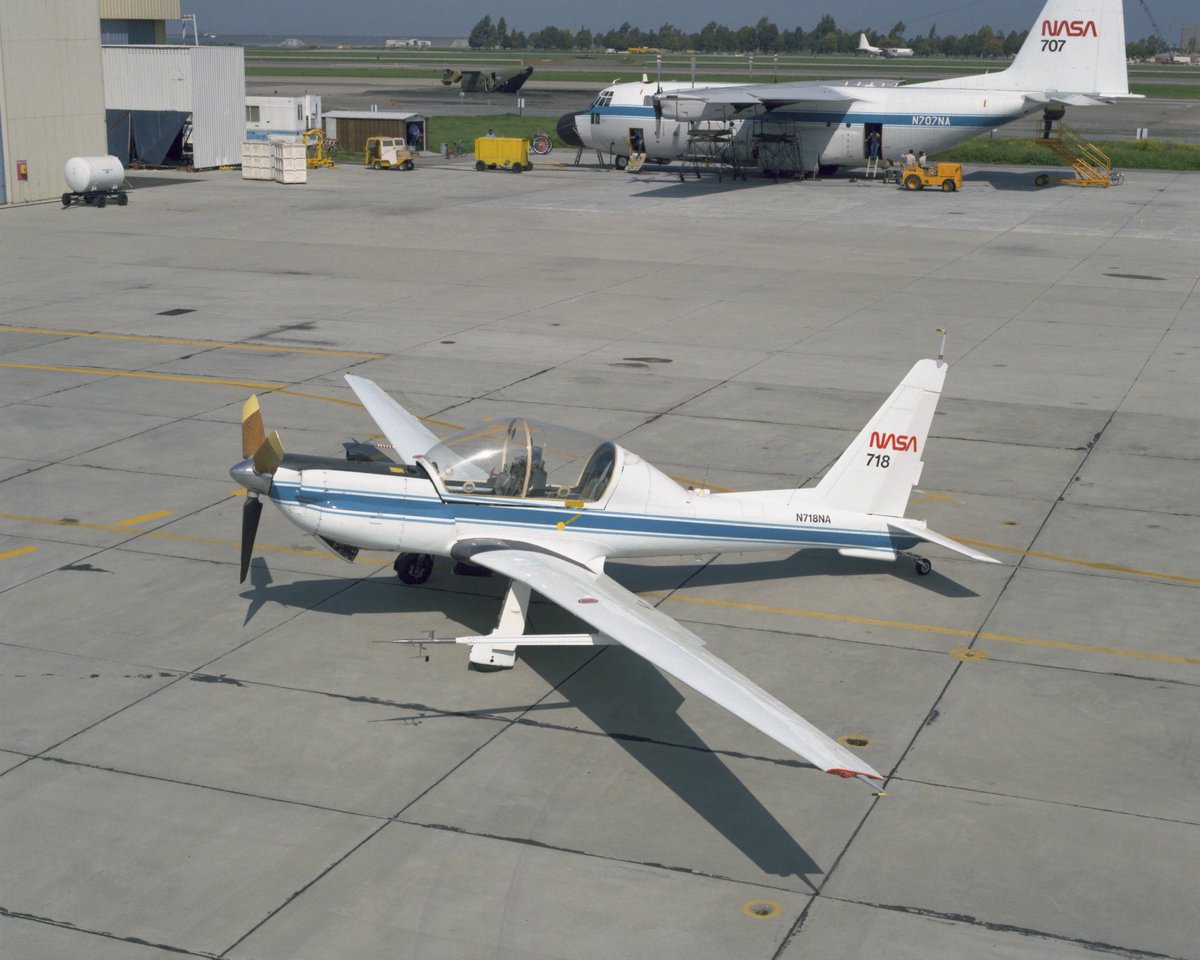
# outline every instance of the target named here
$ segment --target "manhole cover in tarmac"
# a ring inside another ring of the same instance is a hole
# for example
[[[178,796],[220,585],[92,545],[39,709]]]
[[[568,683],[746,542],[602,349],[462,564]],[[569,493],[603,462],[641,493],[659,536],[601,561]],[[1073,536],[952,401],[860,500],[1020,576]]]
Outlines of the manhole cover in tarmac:
[[[742,908],[745,915],[757,919],[770,919],[779,915],[782,909],[781,905],[777,902],[769,900],[750,900],[743,904]]]

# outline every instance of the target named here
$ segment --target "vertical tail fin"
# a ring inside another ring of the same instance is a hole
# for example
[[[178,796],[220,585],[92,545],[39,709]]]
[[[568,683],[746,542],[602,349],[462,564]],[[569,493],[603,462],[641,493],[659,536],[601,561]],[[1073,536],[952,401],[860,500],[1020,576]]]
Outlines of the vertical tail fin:
[[[903,517],[912,488],[918,483],[923,465],[921,458],[948,366],[944,361],[927,359],[918,361],[816,487],[816,493],[831,508],[894,517]]]
[[[1126,60],[1123,0],[1047,0],[1010,67],[1000,72],[924,83],[918,86],[939,86],[972,89],[1007,90],[1070,94],[1089,94],[1103,97],[1129,96]]]

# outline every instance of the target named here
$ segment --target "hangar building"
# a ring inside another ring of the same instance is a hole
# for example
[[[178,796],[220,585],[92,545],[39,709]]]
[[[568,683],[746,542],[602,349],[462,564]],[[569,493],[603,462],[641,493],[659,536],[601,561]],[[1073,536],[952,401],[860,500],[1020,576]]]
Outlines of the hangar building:
[[[58,0],[34,3],[27,0],[0,0],[0,205],[58,198],[64,189],[63,168],[70,157],[109,154],[155,162],[169,158],[179,162],[183,144],[188,154],[182,161],[198,168],[240,164],[244,129],[244,62],[241,47],[165,46],[166,20],[180,20],[180,0]]]

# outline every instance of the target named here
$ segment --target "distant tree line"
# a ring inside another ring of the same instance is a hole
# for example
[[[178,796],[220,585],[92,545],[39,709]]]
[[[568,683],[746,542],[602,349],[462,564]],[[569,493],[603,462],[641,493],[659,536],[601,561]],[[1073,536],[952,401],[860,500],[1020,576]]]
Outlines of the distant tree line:
[[[906,38],[907,25],[898,21],[886,34],[867,28],[848,30],[839,29],[832,15],[825,14],[810,32],[802,29],[782,30],[764,16],[755,25],[732,29],[711,21],[697,33],[686,33],[667,23],[654,31],[644,31],[626,22],[604,34],[584,28],[574,32],[551,25],[529,34],[508,28],[504,16],[493,22],[489,14],[478,21],[469,34],[469,45],[476,49],[594,50],[652,48],[674,53],[695,51],[701,53],[852,53],[857,49],[859,33],[865,33],[874,46],[911,47],[917,56],[1005,58],[1015,56],[1029,31],[1003,33],[986,24],[970,35],[938,37],[936,24],[923,36]],[[1155,35],[1126,45],[1130,57],[1147,57],[1166,49],[1166,44]]]

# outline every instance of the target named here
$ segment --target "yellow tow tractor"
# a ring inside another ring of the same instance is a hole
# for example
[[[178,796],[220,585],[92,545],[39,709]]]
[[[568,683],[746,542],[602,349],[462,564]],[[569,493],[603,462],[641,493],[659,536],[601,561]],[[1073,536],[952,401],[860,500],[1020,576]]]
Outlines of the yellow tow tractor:
[[[391,169],[413,170],[418,154],[409,148],[404,138],[370,137],[365,142],[364,165],[375,170]]]
[[[926,186],[939,186],[945,192],[954,192],[962,187],[962,164],[939,162],[925,167],[916,164],[904,167],[900,173],[900,183],[909,191],[921,190]]]

